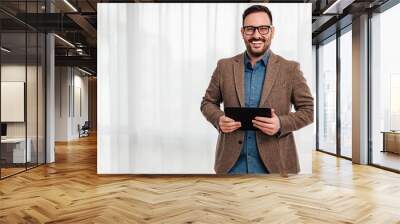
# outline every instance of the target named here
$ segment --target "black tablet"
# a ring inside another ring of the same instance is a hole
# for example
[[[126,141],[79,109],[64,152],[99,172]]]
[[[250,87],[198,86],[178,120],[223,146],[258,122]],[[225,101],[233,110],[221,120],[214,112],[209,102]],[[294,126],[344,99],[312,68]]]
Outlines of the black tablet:
[[[240,130],[258,130],[260,129],[254,127],[252,123],[252,121],[256,116],[265,117],[272,117],[270,108],[252,108],[232,107],[226,107],[224,108],[225,116],[226,116],[236,121],[240,121],[241,125]]]

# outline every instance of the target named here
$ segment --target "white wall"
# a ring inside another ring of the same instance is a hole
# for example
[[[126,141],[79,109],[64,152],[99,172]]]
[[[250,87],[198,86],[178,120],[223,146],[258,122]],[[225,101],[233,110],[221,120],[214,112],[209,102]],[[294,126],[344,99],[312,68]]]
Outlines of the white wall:
[[[24,63],[24,65],[14,64],[7,64],[1,66],[1,81],[4,82],[22,82],[26,83],[26,71],[28,71],[28,74],[32,74],[32,72],[34,68],[31,66],[26,67]],[[24,137],[25,135],[25,123],[23,122],[8,122],[7,129],[8,138],[9,137]],[[1,110],[8,110],[8,108],[1,108]],[[8,96],[2,96],[2,98],[6,97]],[[25,107],[21,109],[24,111]],[[36,72],[36,67],[35,70]]]
[[[56,76],[55,79],[55,141],[67,141],[79,138],[78,128],[78,124],[83,125],[88,119],[88,78],[81,72],[75,68],[69,67],[56,67],[55,72]],[[82,107],[82,113],[79,113],[77,106],[79,98],[77,96],[80,94],[76,91],[80,89],[81,95],[80,99]]]
[[[1,108],[5,108],[5,110],[1,110],[1,122],[25,122],[24,114],[25,90],[25,82],[7,82],[1,81]]]
[[[37,117],[36,110],[37,106],[36,79],[36,66],[29,66],[14,64],[7,64],[1,66],[1,81],[6,82],[22,82],[26,83],[26,76],[27,76],[30,87],[34,86],[34,88],[27,88],[27,106],[28,134],[27,132],[29,138],[31,133],[36,133],[37,128],[36,125]],[[25,137],[25,131],[26,122],[7,122],[7,137]],[[7,110],[10,108],[1,108],[1,110]],[[6,95],[1,97],[7,97]],[[42,138],[44,136],[38,136]],[[24,110],[24,108],[21,109]]]
[[[68,110],[69,106],[68,99],[69,101],[68,88],[70,82],[68,74],[68,67],[56,67],[55,70],[55,141],[64,141],[68,140],[68,124],[67,122],[69,114]]]
[[[71,131],[71,135],[75,138],[77,138],[79,134],[78,129],[76,128],[78,124],[83,125],[85,121],[88,121],[88,77],[86,76],[81,76],[84,74],[77,70],[75,70],[74,81],[73,86],[74,84],[75,89],[74,96],[73,96],[75,101],[74,104],[74,108],[71,109],[74,111],[71,122],[71,126],[73,127]],[[77,90],[80,90],[80,100],[79,98]],[[79,106],[81,110],[82,110],[80,114],[79,110]],[[79,100],[81,101],[79,104]]]
[[[117,4],[98,4],[98,164],[98,173],[214,173],[213,167],[217,132],[205,119],[200,111],[200,103],[218,59],[235,55],[244,51],[245,47],[240,35],[240,29],[242,22],[242,13],[251,4],[219,4],[215,3],[205,4]],[[266,4],[272,11],[276,34],[272,46],[274,52],[283,56],[300,62],[302,70],[315,97],[315,77],[312,72],[311,29],[311,4]],[[295,133],[300,160],[302,173],[311,173],[312,150],[315,146],[315,137],[314,124]]]

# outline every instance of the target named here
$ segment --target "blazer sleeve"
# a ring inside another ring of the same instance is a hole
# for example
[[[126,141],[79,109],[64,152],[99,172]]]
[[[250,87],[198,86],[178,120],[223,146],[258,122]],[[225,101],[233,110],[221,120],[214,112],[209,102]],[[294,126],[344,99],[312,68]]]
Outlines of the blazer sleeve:
[[[220,104],[223,102],[221,90],[222,76],[220,73],[220,69],[221,65],[220,61],[218,61],[217,66],[212,75],[211,80],[205,94],[202,99],[200,109],[202,113],[209,122],[219,131],[220,131],[219,124],[219,118],[224,115],[224,113],[220,108]]]
[[[307,125],[312,123],[314,119],[314,104],[312,95],[305,79],[301,70],[300,69],[300,65],[296,62],[293,67],[292,74],[293,74],[292,85],[291,101],[294,106],[295,112],[291,112],[288,114],[279,116],[281,126],[279,131],[277,137],[282,137],[286,135]]]

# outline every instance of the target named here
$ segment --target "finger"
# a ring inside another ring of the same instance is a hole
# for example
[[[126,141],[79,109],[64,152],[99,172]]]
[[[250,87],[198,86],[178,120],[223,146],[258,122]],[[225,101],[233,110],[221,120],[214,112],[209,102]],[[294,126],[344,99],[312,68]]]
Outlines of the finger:
[[[231,128],[235,128],[236,129],[241,127],[241,124],[240,123],[238,124]]]
[[[257,117],[259,116],[255,117],[255,120],[260,121],[266,123],[273,123],[273,119],[272,118],[264,117]]]
[[[228,128],[224,130],[225,133],[229,133],[234,131],[238,129],[240,127],[235,127],[231,128]]]
[[[237,127],[229,129],[229,132],[232,132],[238,129],[240,127]]]
[[[219,126],[222,126],[228,128],[233,127],[240,126],[240,122],[231,122],[227,123],[223,123]]]
[[[266,117],[257,116],[253,119],[256,120],[265,122],[268,118]]]
[[[259,129],[263,132],[271,135],[273,133],[273,129],[267,128],[262,127],[256,124],[254,125],[253,126]]]
[[[223,116],[222,119],[223,122],[234,122],[234,120],[226,116]]]
[[[230,129],[222,129],[223,133],[230,133],[231,132]]]
[[[229,127],[222,127],[221,125],[221,130],[225,133],[230,132],[239,128],[241,127],[238,125],[237,126]]]
[[[264,129],[264,128],[256,124],[254,125],[253,126],[258,129],[264,133],[267,131],[265,130]]]
[[[275,109],[270,110],[272,111],[272,117],[277,117],[276,112],[275,114]]]
[[[234,126],[228,127],[230,129],[235,129],[235,130],[241,127],[241,124],[240,123]]]
[[[222,132],[227,133],[231,132],[230,131],[230,128],[221,127]]]
[[[267,123],[254,120],[252,122],[253,125],[257,124],[255,125],[257,125],[264,128],[264,127],[267,128],[272,128],[270,127],[272,124]]]
[[[275,125],[270,123],[261,122],[259,121],[253,120],[253,124],[256,124],[264,128],[268,128],[271,129],[275,128]]]

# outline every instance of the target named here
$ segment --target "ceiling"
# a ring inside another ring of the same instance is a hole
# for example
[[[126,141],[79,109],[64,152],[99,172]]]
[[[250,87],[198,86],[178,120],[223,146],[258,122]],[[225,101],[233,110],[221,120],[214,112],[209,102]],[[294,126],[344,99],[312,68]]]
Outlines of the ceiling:
[[[86,67],[92,71],[96,72],[96,67],[97,17],[97,3],[115,2],[190,2],[188,1],[167,0],[151,1],[142,1],[94,0],[47,0],[47,8],[45,0],[1,0],[0,5],[0,19],[2,32],[8,32],[15,33],[28,28],[42,32],[55,32],[60,38],[55,38],[56,50],[56,65],[65,65]],[[338,28],[351,24],[352,17],[356,16],[368,10],[372,10],[389,1],[387,0],[297,0],[245,1],[230,1],[218,0],[209,2],[249,2],[258,3],[262,2],[281,3],[312,3],[312,31],[313,43],[315,44],[335,33]],[[193,2],[206,2],[198,0]]]

